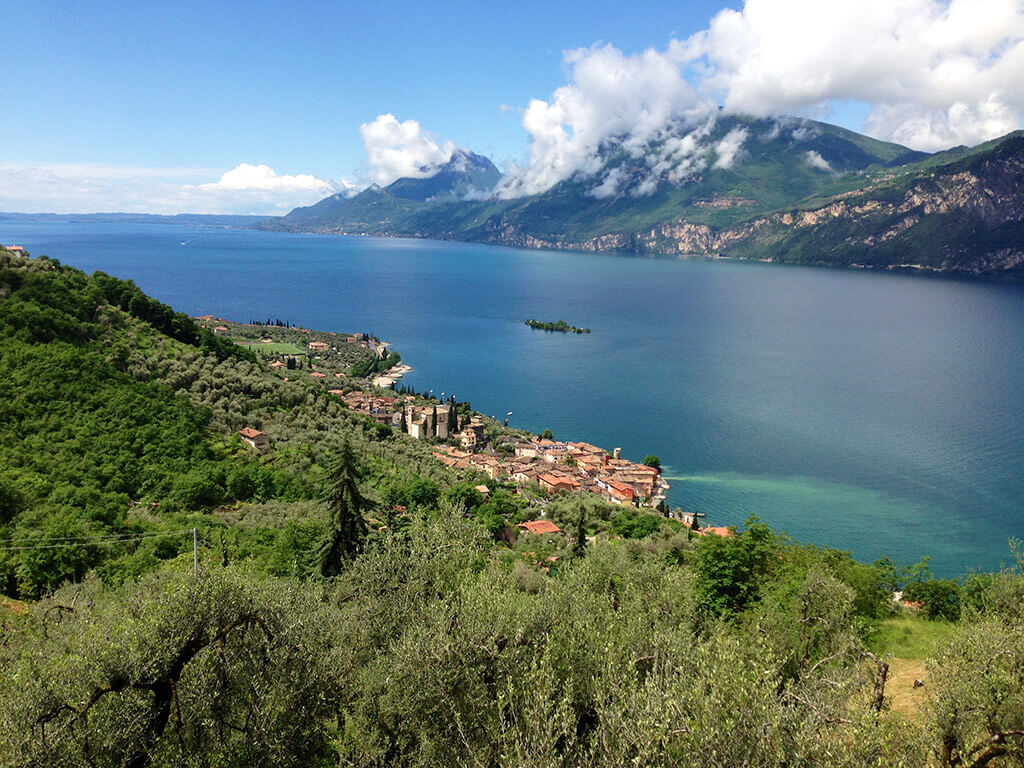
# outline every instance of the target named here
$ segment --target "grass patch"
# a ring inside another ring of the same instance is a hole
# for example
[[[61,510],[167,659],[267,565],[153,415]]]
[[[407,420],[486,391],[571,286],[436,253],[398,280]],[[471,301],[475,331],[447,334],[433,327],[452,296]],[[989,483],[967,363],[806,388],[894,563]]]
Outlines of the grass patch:
[[[891,655],[902,659],[921,660],[933,655],[938,645],[949,637],[955,629],[956,625],[950,622],[931,620],[918,616],[903,616],[884,620],[877,623],[870,632],[867,641],[869,648],[878,655]]]
[[[15,615],[21,615],[27,613],[28,609],[28,605],[21,601],[10,599],[0,595],[0,612],[4,612]]]

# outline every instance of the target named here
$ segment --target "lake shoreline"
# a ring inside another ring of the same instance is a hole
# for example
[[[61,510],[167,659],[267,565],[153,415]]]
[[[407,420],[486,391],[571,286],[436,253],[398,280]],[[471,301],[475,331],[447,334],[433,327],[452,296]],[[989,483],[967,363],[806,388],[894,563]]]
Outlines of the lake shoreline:
[[[950,275],[882,276],[867,270],[774,268],[758,263],[543,251],[422,240],[316,236],[158,225],[20,223],[3,229],[0,238],[91,272],[96,269],[136,282],[146,293],[192,316],[210,313],[242,320],[274,313],[309,328],[370,329],[416,356],[415,367],[400,382],[422,393],[436,386],[479,411],[536,433],[548,430],[641,457],[654,445],[668,475],[713,475],[719,482],[674,482],[667,503],[707,513],[712,523],[742,521],[751,513],[800,540],[851,549],[860,560],[886,555],[905,563],[930,554],[934,572],[953,575],[973,566],[990,570],[1009,560],[1006,540],[1024,530],[1024,423],[1006,416],[1024,409],[1024,361],[1010,354],[1024,325],[1024,285]],[[533,333],[521,320],[555,313],[586,321],[593,334]]]

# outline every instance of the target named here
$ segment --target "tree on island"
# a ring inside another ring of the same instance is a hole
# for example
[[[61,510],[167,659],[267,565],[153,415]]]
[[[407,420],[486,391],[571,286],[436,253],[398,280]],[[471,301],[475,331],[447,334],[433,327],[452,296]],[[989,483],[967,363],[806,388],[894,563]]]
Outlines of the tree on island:
[[[330,517],[330,528],[320,548],[320,570],[324,577],[337,576],[354,557],[361,552],[367,529],[362,513],[365,502],[358,488],[359,475],[351,448],[346,439],[330,467],[324,498]]]

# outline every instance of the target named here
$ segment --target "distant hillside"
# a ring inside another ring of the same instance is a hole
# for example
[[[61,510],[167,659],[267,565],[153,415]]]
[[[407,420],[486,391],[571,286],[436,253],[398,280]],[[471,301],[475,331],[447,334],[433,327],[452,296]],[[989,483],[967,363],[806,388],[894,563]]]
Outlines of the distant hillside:
[[[294,209],[284,217],[263,222],[258,228],[292,231],[324,230],[353,232],[370,231],[379,232],[406,228],[406,218],[424,209],[432,210],[442,203],[458,203],[468,195],[486,195],[501,180],[501,174],[488,158],[463,150],[457,150],[448,161],[434,174],[425,178],[401,178],[384,188],[374,185],[351,197],[341,194],[333,195],[311,206]]]
[[[1024,269],[1021,179],[1024,140],[1019,132],[971,149],[960,147],[930,156],[817,121],[728,118],[650,144],[639,156],[618,142],[602,148],[603,165],[597,173],[567,179],[542,194],[505,200],[457,193],[456,173],[424,179],[400,179],[385,189],[373,187],[351,198],[334,197],[258,225],[264,229],[409,236],[560,249],[692,255],[870,267],[907,267],[982,273],[1021,273]],[[447,194],[430,194],[433,186]]]

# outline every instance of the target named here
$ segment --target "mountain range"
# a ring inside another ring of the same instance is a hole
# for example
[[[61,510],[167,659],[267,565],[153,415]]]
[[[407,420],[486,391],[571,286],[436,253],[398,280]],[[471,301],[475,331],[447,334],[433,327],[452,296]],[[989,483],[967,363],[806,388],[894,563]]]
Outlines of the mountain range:
[[[872,268],[900,268],[992,274],[1024,274],[1024,132],[1019,131],[973,148],[958,147],[931,155],[821,122],[799,119],[759,119],[719,116],[700,125],[681,127],[639,147],[627,137],[603,143],[587,166],[540,193],[516,196],[515,178],[503,178],[491,161],[468,150],[457,150],[447,163],[416,178],[401,178],[386,187],[372,186],[353,196],[336,195],[255,226],[267,230],[381,235],[468,241],[524,247],[763,260]]]

